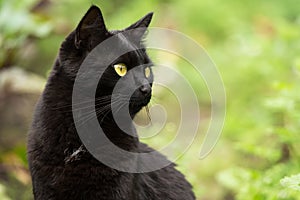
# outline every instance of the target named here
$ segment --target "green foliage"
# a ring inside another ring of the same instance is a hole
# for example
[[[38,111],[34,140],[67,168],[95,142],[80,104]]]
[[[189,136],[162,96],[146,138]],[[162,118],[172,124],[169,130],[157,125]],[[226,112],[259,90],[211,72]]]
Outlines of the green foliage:
[[[285,199],[294,200],[298,199],[299,193],[292,191],[288,191],[280,185],[281,184],[286,187],[295,187],[296,181],[286,180],[289,178],[282,179],[288,170],[294,170],[293,167],[297,167],[289,163],[289,165],[283,164],[273,166],[264,170],[255,170],[250,168],[246,168],[238,167],[229,169],[222,172],[218,174],[218,181],[235,194],[236,198],[241,200],[246,199],[257,199],[270,200]],[[299,179],[298,182],[299,185]]]
[[[293,190],[300,191],[300,174],[296,174],[298,175],[293,175],[289,177],[284,177],[284,178],[280,180],[280,182],[282,186]]]
[[[1,28],[0,37],[0,49],[1,47],[0,56],[0,68],[4,66],[8,66],[16,63],[17,56],[16,55],[20,49],[24,44],[29,37],[43,37],[47,35],[51,29],[51,25],[44,19],[40,16],[33,13],[29,11],[35,0],[26,0],[22,1],[12,0],[8,1],[2,0],[0,2],[0,30]]]
[[[5,187],[1,184],[0,185],[0,199],[3,200],[11,200],[8,196],[7,198],[6,191]]]

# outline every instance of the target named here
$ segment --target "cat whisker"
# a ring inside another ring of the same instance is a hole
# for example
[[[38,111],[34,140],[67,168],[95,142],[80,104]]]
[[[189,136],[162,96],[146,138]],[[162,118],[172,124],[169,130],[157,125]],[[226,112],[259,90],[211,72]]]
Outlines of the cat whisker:
[[[72,111],[78,111],[82,110],[84,111],[85,109],[92,108],[98,106],[102,106],[96,110],[96,115],[93,113],[95,110],[93,109],[83,113],[81,118],[77,121],[76,120],[76,124],[80,126],[92,119],[96,116],[103,115],[102,119],[101,119],[100,123],[102,123],[109,113],[112,112],[111,107],[111,106],[115,106],[116,108],[115,112],[117,113],[124,106],[130,101],[130,99],[128,95],[116,94],[115,98],[116,97],[112,102],[111,97],[113,95],[102,96],[104,97],[99,97],[95,99],[95,103],[96,104],[83,107],[73,108]],[[85,102],[81,102],[77,105],[80,105],[85,103],[89,103],[92,101],[87,101]]]
[[[100,123],[102,123],[102,122],[105,118],[111,111],[111,106],[113,106],[113,105],[121,102],[121,103],[123,102],[119,100],[114,102],[113,102],[104,106],[99,109],[96,110],[96,115],[92,115],[95,113],[92,111],[84,114],[85,116],[75,123],[79,124],[79,126],[83,125],[83,124],[92,119],[96,116],[97,118],[99,115],[103,115],[103,116]]]
[[[72,107],[72,111],[85,110],[83,109],[93,108],[93,107],[102,105],[109,104],[111,100],[109,98],[108,100],[96,102],[95,100],[95,104],[90,105],[85,107],[73,108]]]
[[[77,121],[76,120],[76,125],[77,123],[79,127],[80,126],[84,124],[95,117],[97,117],[97,115],[102,113],[108,110],[110,110],[109,107],[110,109],[110,104],[104,106],[100,109],[95,111],[97,112],[95,113],[92,111],[84,114],[84,116]]]
[[[126,101],[118,101],[115,103],[120,103],[116,105],[115,104],[116,109],[114,109],[113,113],[115,114],[119,112],[121,108],[125,106],[127,103]],[[105,115],[104,116],[101,121],[100,124],[104,121],[104,117],[105,118],[107,114]]]
[[[111,110],[108,110],[104,115],[101,120],[100,123],[101,125],[102,123]],[[118,103],[121,105],[122,105],[122,101],[118,100],[120,101],[116,101],[111,104],[113,106],[118,106]],[[119,106],[119,109],[118,107],[116,112],[120,111],[119,110],[122,106]],[[115,105],[116,103],[117,105]]]
[[[111,95],[107,95],[107,96],[102,97],[89,100],[88,101],[80,102],[76,104],[71,104],[58,107],[54,108],[51,108],[54,110],[65,109],[63,108],[68,109],[61,112],[67,112],[79,110],[87,108],[94,106],[94,103],[93,105],[85,106],[87,107],[82,107],[74,108],[74,107],[90,103],[94,101],[95,102],[95,105],[105,104],[110,102],[110,99]]]
[[[78,121],[75,122],[79,123],[81,120],[83,124],[84,123],[93,118],[90,116],[95,116],[93,115],[95,110],[94,109],[92,110],[88,111],[90,112],[83,113],[83,118],[82,118]],[[111,105],[110,101],[109,100],[108,104],[103,106],[103,107],[96,109],[96,117],[98,114],[102,114],[100,113],[107,110],[109,110],[109,109]],[[93,106],[101,105],[102,104],[98,103],[94,105]]]
[[[151,126],[152,125],[152,121],[149,109],[148,105],[146,105],[145,108],[147,116],[150,121]]]

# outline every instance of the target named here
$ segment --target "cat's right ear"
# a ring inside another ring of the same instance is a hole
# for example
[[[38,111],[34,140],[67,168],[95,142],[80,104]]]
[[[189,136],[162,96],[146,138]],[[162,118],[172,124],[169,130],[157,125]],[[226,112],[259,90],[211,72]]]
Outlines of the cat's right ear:
[[[97,32],[97,33],[101,34],[105,34],[108,32],[105,25],[103,17],[101,11],[98,7],[93,5],[90,8],[85,15],[81,20],[75,31],[75,45],[78,50],[84,43],[85,43],[89,42],[89,38],[94,34]]]

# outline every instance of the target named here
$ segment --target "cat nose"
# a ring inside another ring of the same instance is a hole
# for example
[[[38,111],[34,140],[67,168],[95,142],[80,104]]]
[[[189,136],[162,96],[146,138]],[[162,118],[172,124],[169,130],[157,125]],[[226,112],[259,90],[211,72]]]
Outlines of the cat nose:
[[[151,86],[148,84],[144,85],[143,85],[139,87],[140,92],[144,95],[145,95],[145,96],[150,94],[151,90]]]

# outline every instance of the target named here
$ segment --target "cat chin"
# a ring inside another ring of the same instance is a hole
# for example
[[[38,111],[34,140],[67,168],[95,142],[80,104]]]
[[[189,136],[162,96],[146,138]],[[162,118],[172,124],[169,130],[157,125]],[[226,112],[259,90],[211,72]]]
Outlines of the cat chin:
[[[134,103],[136,104],[132,104],[129,106],[129,110],[131,117],[133,117],[141,110],[142,110],[143,107],[147,106],[150,100],[142,102],[141,102],[138,104]]]
[[[131,110],[130,111],[130,115],[132,119],[136,116],[135,115],[144,107],[140,107],[142,108]]]
[[[137,101],[138,100],[131,100],[130,103],[129,108],[132,109],[136,109],[140,110],[144,107],[147,106],[150,101],[151,97],[150,95],[149,97],[147,97]]]

